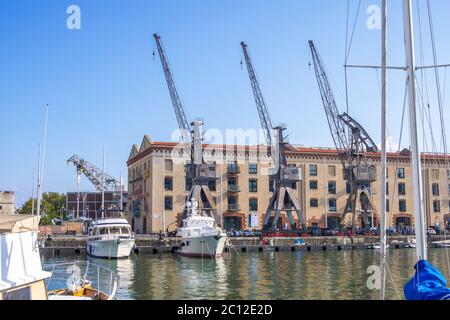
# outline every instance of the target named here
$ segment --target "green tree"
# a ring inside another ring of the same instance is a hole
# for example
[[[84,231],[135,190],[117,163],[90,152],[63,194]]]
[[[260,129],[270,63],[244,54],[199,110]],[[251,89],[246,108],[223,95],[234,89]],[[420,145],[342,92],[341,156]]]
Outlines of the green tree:
[[[55,192],[49,192],[43,194],[41,204],[41,219],[40,224],[51,224],[51,220],[55,218],[65,217],[66,213],[65,209],[66,195]],[[21,214],[31,214],[32,208],[32,203],[33,199],[31,198],[22,205],[22,206],[19,212]],[[37,201],[35,198],[35,213],[36,211]]]

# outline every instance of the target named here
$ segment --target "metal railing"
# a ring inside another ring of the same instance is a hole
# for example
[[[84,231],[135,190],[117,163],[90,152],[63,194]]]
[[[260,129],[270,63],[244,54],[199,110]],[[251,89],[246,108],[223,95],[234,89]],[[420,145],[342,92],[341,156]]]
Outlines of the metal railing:
[[[232,212],[239,211],[240,209],[239,205],[237,204],[228,204],[228,211]]]
[[[238,185],[228,185],[227,191],[230,192],[239,192],[240,190]]]
[[[116,295],[118,277],[115,272],[110,269],[100,265],[94,264],[89,261],[73,261],[73,262],[50,264],[43,264],[43,270],[51,272],[52,276],[46,280],[46,286],[48,291],[69,289],[75,286],[81,286],[90,282],[92,289],[105,294],[112,299]]]

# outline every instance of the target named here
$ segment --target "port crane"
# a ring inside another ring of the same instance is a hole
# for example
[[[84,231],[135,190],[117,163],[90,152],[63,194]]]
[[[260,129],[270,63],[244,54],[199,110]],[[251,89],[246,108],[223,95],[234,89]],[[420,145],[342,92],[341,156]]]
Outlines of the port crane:
[[[181,135],[183,143],[190,146],[190,163],[186,165],[185,169],[186,173],[186,178],[193,183],[188,196],[188,200],[194,198],[198,201],[200,212],[214,218],[216,221],[217,225],[221,226],[221,220],[217,213],[216,207],[214,202],[207,182],[212,179],[217,179],[216,175],[215,164],[207,164],[204,160],[203,156],[202,143],[203,139],[202,132],[203,121],[199,119],[194,120],[190,125],[185,114],[178,92],[175,85],[173,77],[164,48],[162,44],[160,35],[156,33],[153,36],[155,40],[164,73]],[[185,203],[183,210],[182,219],[186,218],[188,213],[188,209]]]
[[[121,191],[121,184],[119,180],[109,175],[105,172],[77,155],[74,155],[67,160],[67,164],[72,164],[76,167],[77,173],[77,181],[83,173],[89,181],[93,184],[97,191],[101,192],[104,191]]]
[[[81,174],[84,174],[87,179],[93,184],[95,188],[98,192],[102,192],[102,211],[105,211],[104,204],[104,192],[120,191],[120,199],[117,201],[119,202],[117,206],[120,211],[123,211],[123,198],[122,200],[123,191],[122,180],[119,180],[111,176],[104,171],[98,168],[86,160],[77,155],[74,155],[67,160],[67,165],[72,164],[76,167],[77,181],[77,216],[79,216],[80,207],[80,182]],[[87,195],[83,194],[83,207],[85,204],[86,196]],[[84,215],[84,208],[83,213]]]
[[[354,233],[356,229],[355,223],[356,205],[359,198],[364,226],[370,225],[369,212],[373,213],[374,207],[371,202],[371,184],[376,181],[376,167],[372,164],[370,164],[366,156],[367,152],[379,152],[378,148],[373,140],[362,126],[354,119],[346,113],[340,114],[335,100],[325,67],[313,41],[309,41],[315,73],[330,131],[338,154],[343,167],[343,172],[344,180],[351,185],[351,189],[341,219],[342,225],[348,214],[352,214],[351,225]]]
[[[245,42],[241,42],[241,44],[254,97],[262,128],[264,132],[267,145],[270,147],[270,154],[274,163],[269,173],[270,179],[274,185],[273,193],[266,211],[263,223],[263,229],[277,229],[277,227],[281,212],[286,212],[289,220],[291,229],[296,229],[299,227],[304,227],[305,224],[299,203],[292,187],[296,182],[300,181],[300,173],[298,168],[287,163],[286,154],[286,147],[288,144],[287,140],[283,133],[287,129],[286,125],[281,125],[274,127],[263,97],[261,89],[248,51],[248,47]],[[297,215],[300,226],[297,227],[293,213],[294,211]]]

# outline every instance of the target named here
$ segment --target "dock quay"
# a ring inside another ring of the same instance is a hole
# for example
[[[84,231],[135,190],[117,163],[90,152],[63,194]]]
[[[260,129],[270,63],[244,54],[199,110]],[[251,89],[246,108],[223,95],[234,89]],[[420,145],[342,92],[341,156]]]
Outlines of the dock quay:
[[[379,237],[322,237],[288,238],[281,237],[265,238],[265,243],[259,238],[230,238],[230,244],[225,247],[225,252],[240,252],[238,253],[273,251],[271,252],[303,251],[307,252],[314,251],[335,251],[348,250],[371,249],[373,245],[379,243]],[[41,252],[45,254],[65,255],[86,253],[86,236],[48,236],[39,238],[39,244]],[[152,236],[136,236],[136,247],[133,252],[136,254],[163,254],[172,253],[174,249],[179,243],[179,238],[171,237],[162,239]],[[391,249],[398,249],[407,248],[407,239],[412,236],[396,236],[388,238],[388,243]],[[444,240],[444,236],[430,236],[428,239],[428,246],[432,248],[434,242]],[[302,245],[294,244],[297,239],[304,240]]]

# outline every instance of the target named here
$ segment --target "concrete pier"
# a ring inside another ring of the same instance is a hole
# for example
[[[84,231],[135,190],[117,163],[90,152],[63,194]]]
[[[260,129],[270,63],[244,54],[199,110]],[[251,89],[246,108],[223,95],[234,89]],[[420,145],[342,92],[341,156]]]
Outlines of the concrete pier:
[[[258,238],[230,238],[230,245],[226,246],[225,252],[239,252],[237,253],[270,251],[273,252],[290,252],[303,251],[307,252],[318,251],[364,250],[370,249],[375,244],[379,242],[379,237],[357,237],[353,238],[341,237],[309,237],[305,238],[300,238],[304,241],[304,245],[296,245],[295,240],[299,238],[266,238],[265,244]],[[86,237],[80,236],[60,236],[54,237],[40,238],[39,243],[41,252],[45,254],[63,255],[76,254],[86,254]],[[179,243],[180,238],[167,238],[163,239],[147,236],[136,236],[136,247],[133,252],[138,255],[141,254],[170,254]],[[410,236],[388,237],[388,242],[391,249],[401,249],[407,247],[407,240]],[[433,246],[432,242],[444,240],[444,236],[433,236],[428,238],[428,245]]]

